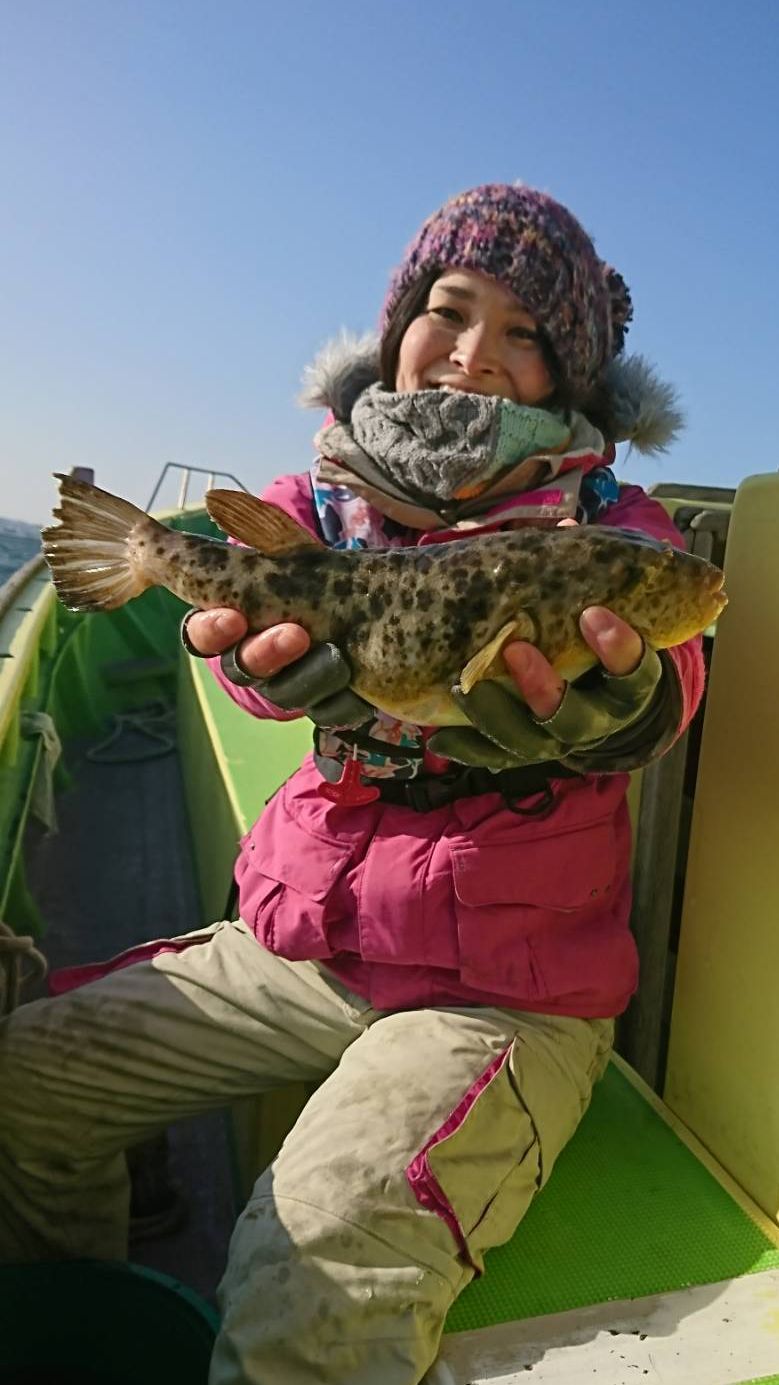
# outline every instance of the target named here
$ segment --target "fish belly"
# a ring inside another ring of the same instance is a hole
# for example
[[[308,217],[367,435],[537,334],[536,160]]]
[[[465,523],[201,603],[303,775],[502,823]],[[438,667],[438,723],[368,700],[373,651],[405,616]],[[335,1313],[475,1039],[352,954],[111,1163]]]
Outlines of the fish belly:
[[[355,681],[352,686],[358,694],[387,715],[419,727],[469,725],[469,719],[445,688],[421,690],[403,695],[388,696],[379,689]]]
[[[402,694],[389,695],[377,686],[357,680],[352,685],[357,693],[380,710],[393,717],[421,727],[467,726],[473,724],[446,688],[442,687],[415,690]],[[588,646],[580,648],[568,648],[557,658],[551,661],[555,671],[566,683],[575,681],[596,664],[597,660]],[[484,676],[498,683],[521,703],[521,695],[512,677],[506,673],[502,658],[493,663]]]

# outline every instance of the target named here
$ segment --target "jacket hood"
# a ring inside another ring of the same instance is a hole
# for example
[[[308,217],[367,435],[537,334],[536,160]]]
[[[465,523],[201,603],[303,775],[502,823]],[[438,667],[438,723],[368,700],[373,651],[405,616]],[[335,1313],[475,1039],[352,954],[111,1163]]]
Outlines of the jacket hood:
[[[652,365],[641,354],[617,357],[609,366],[589,400],[581,406],[581,411],[612,443],[628,442],[640,452],[646,454],[666,452],[684,426],[684,418],[675,388],[660,379]],[[325,345],[305,371],[299,402],[306,407],[331,410],[338,421],[348,422],[357,397],[380,378],[379,337],[370,333],[359,337],[344,330]]]

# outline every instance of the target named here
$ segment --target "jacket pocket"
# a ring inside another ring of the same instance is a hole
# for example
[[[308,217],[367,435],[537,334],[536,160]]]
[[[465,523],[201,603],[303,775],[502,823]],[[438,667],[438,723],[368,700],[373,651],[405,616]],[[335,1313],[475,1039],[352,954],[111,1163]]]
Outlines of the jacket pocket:
[[[585,941],[588,925],[609,909],[616,875],[617,855],[614,827],[610,818],[573,831],[485,845],[453,843],[451,848],[461,975],[465,983],[499,994],[531,1000],[553,999],[564,993],[582,990],[576,962],[568,967],[565,960],[567,943],[572,933]],[[551,984],[541,963],[550,950],[561,953],[562,962]]]
[[[333,955],[327,939],[328,909],[332,896],[352,858],[353,844],[313,835],[303,830],[293,817],[278,810],[264,815],[259,826],[242,847],[244,867],[241,876],[242,911],[246,922],[266,947],[292,960],[324,959]]]

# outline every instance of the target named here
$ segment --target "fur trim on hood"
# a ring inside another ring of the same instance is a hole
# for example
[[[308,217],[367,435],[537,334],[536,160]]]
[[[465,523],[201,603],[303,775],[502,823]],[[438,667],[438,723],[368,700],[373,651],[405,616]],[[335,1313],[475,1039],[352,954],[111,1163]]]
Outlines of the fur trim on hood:
[[[654,367],[643,356],[637,354],[616,357],[608,367],[598,392],[605,408],[599,423],[606,436],[615,442],[628,442],[640,452],[646,454],[666,452],[684,428],[685,421],[676,390],[671,384],[660,379]],[[582,410],[587,413],[586,404]]]
[[[660,379],[652,365],[640,354],[615,358],[581,411],[612,443],[628,442],[640,452],[646,454],[666,452],[685,424],[675,388]],[[332,410],[337,420],[348,423],[356,398],[380,377],[379,338],[371,333],[358,337],[342,329],[340,335],[325,345],[305,371],[299,402],[306,407]]]
[[[338,421],[347,422],[359,394],[380,379],[380,347],[378,335],[369,333],[359,337],[342,329],[339,335],[324,346],[304,372],[299,402],[303,407],[331,409]]]

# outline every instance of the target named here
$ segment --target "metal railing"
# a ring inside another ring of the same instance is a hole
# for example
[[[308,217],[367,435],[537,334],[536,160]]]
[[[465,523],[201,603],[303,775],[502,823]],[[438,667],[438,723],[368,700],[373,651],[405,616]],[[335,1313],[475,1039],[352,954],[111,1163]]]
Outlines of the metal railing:
[[[176,508],[183,509],[187,502],[187,498],[191,476],[195,474],[201,474],[207,477],[205,490],[212,489],[216,477],[230,479],[239,488],[249,494],[248,488],[234,475],[225,471],[168,462],[162,469],[146,508],[146,512],[150,511],[169,471],[180,471],[182,475],[180,480],[179,493]]]

